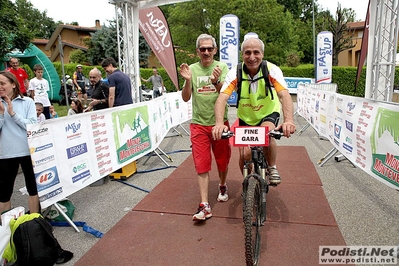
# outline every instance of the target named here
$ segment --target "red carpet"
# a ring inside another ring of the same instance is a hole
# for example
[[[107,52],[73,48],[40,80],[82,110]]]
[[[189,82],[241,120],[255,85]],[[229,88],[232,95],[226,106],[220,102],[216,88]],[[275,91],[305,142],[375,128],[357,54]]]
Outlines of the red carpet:
[[[75,264],[79,266],[98,265],[125,265],[156,266],[160,265],[221,266],[238,266],[245,265],[244,252],[244,233],[242,219],[241,183],[242,177],[239,170],[237,148],[233,148],[233,154],[228,176],[229,202],[216,202],[218,181],[215,164],[211,172],[210,199],[213,217],[205,222],[195,223],[190,220],[199,203],[199,191],[195,172],[191,156],[153,190],[130,212],[125,216]],[[307,265],[318,265],[318,251],[320,245],[346,245],[324,194],[319,177],[304,147],[278,147],[278,166],[282,179],[282,184],[277,187],[272,187],[268,195],[267,223],[262,232],[261,265]]]

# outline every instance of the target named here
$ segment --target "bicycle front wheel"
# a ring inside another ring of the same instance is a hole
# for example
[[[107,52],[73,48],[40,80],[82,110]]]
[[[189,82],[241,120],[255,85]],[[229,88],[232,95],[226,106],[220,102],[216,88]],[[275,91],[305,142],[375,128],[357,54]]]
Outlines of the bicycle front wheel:
[[[246,265],[251,266],[258,265],[260,256],[260,243],[261,241],[260,228],[262,224],[261,217],[262,219],[261,200],[262,202],[260,182],[254,177],[248,179],[248,186],[245,194],[244,195],[243,212],[245,232],[245,251]]]

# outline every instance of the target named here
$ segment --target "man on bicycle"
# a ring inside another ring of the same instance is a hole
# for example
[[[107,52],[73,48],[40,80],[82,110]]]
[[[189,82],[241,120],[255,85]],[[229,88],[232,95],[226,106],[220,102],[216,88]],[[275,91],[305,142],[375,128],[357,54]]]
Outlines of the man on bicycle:
[[[264,54],[264,44],[258,37],[249,37],[243,41],[241,48],[243,60],[242,71],[242,80],[239,98],[240,100],[237,104],[237,115],[239,119],[239,126],[267,126],[270,130],[282,128],[284,136],[288,137],[295,132],[296,127],[293,121],[293,103],[281,70],[279,67],[267,61],[268,79],[271,85],[270,92],[266,85],[266,82],[262,75],[261,65]],[[221,139],[221,133],[228,130],[223,121],[226,104],[233,91],[237,90],[237,68],[232,68],[228,73],[224,81],[221,91],[215,104],[215,111],[216,123],[213,129],[212,135],[215,140]],[[267,161],[269,166],[270,185],[278,185],[281,181],[280,175],[276,168],[277,146],[275,139],[271,137],[269,147],[265,152]],[[250,149],[246,147],[243,152],[240,146],[240,155],[239,164],[242,171],[244,162],[251,159],[251,153]],[[281,106],[281,101],[284,119],[283,123],[278,126]]]

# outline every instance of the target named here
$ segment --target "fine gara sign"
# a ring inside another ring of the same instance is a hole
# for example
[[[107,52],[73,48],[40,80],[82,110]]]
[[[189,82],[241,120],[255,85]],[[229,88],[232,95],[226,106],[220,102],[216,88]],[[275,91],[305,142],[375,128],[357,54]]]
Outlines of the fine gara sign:
[[[269,133],[268,127],[243,127],[239,126],[234,128],[234,136],[235,134],[234,142],[233,146],[268,146],[269,144],[268,131]]]

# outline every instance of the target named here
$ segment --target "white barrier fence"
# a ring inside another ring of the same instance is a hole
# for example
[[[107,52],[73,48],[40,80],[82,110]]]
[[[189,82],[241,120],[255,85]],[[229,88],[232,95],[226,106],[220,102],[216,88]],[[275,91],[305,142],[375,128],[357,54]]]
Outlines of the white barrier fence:
[[[147,154],[155,150],[159,145],[170,129],[191,119],[191,102],[187,103],[182,100],[180,92],[173,92],[149,101],[91,112],[48,120],[41,124],[28,125],[28,140],[42,209],[49,206]]]
[[[312,84],[308,86],[301,85],[298,89],[297,98],[298,109],[297,113],[307,120],[310,125],[317,131],[319,135],[328,139],[336,149],[355,165],[363,170],[375,178],[394,189],[399,189],[399,105],[393,103],[381,102],[368,99],[343,95],[337,93],[331,88],[324,88],[318,89],[318,84]]]

